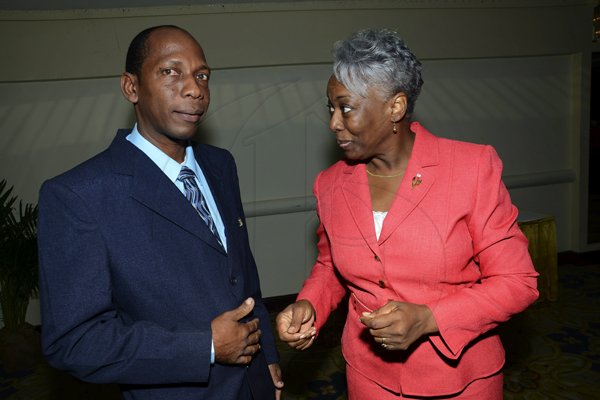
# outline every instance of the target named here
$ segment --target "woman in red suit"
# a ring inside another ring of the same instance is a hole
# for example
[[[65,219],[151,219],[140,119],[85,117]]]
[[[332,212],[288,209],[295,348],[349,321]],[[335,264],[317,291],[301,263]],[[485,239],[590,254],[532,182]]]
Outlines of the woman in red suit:
[[[517,226],[517,212],[501,179],[502,163],[492,147],[438,138],[410,118],[422,84],[420,63],[395,32],[383,29],[362,31],[335,45],[333,74],[328,83],[330,127],[346,157],[318,175],[314,187],[320,224],[318,231],[318,258],[295,303],[287,307],[277,318],[277,329],[281,339],[297,349],[306,349],[312,344],[329,315],[348,294],[348,314],[342,337],[342,350],[346,363],[349,399],[365,400],[454,398],[461,399],[494,400],[502,398],[503,347],[494,328],[531,304],[537,297],[536,282],[537,276],[528,253],[527,240]]]

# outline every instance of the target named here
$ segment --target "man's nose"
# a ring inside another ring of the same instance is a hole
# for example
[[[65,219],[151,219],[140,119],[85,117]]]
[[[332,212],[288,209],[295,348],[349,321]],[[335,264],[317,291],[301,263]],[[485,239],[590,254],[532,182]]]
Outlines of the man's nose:
[[[192,97],[196,99],[200,99],[204,98],[205,94],[205,89],[203,84],[194,76],[188,76],[184,81],[183,92],[184,96],[188,96]]]

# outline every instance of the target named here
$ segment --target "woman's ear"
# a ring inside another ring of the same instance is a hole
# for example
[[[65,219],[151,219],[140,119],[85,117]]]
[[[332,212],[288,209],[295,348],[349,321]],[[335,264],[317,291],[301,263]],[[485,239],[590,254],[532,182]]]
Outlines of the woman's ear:
[[[392,122],[398,122],[402,120],[406,114],[407,111],[408,99],[405,93],[399,92],[392,97],[392,102],[391,106],[392,110],[391,117]]]
[[[137,75],[126,72],[124,72],[121,76],[120,82],[121,90],[124,96],[127,100],[133,104],[136,104],[138,101],[138,96],[137,92],[138,88],[138,79]]]

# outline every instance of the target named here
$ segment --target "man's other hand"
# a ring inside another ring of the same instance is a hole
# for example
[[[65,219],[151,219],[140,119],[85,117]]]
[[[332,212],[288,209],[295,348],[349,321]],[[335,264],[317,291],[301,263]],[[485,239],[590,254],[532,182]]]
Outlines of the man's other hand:
[[[253,298],[248,298],[236,309],[225,312],[212,320],[211,324],[212,336],[215,354],[215,362],[226,364],[246,364],[250,363],[254,355],[259,351],[260,347],[259,341],[261,333],[259,329],[259,320],[255,318],[247,322],[239,322],[251,313],[255,304]]]

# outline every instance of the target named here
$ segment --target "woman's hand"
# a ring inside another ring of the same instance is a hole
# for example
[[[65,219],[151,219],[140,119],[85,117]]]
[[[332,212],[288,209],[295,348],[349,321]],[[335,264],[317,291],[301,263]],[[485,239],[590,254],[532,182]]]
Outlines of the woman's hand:
[[[277,316],[276,321],[277,330],[280,340],[284,341],[291,347],[299,350],[303,350],[309,347],[312,343],[316,334],[316,328],[314,327],[315,317],[315,312],[314,308],[310,302],[306,300],[300,300],[295,303],[288,306]]]
[[[434,333],[439,331],[431,310],[427,306],[409,303],[391,301],[382,307],[370,313],[365,312],[360,319],[363,324],[368,328],[370,333],[374,338],[376,342],[381,344],[383,348],[390,350],[405,350],[413,343],[423,335]]]

